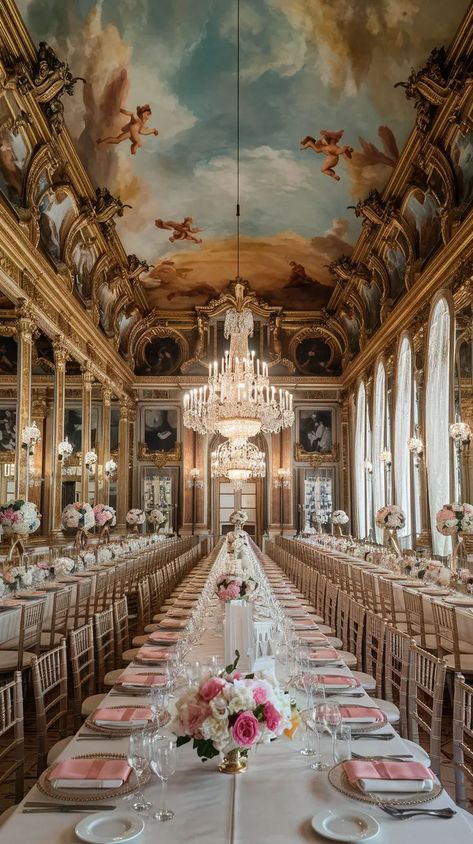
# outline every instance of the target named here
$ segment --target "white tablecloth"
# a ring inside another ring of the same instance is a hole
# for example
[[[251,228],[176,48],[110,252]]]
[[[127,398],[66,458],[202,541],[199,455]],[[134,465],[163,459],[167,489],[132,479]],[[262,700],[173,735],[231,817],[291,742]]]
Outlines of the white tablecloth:
[[[457,844],[470,843],[473,830],[469,816],[460,811],[449,821],[421,818],[407,823],[391,819],[376,807],[345,798],[330,785],[326,772],[316,773],[309,769],[310,760],[300,755],[297,744],[284,737],[267,746],[259,746],[250,753],[247,773],[237,776],[218,774],[216,759],[202,763],[189,744],[179,749],[178,768],[168,787],[168,804],[175,812],[175,819],[164,824],[150,819],[136,844],[180,844],[187,841],[202,844],[292,844],[325,840],[314,833],[310,825],[311,817],[326,808],[364,811],[376,817],[383,827],[378,841],[384,844],[402,844],[416,835],[429,844],[445,844],[446,837]],[[9,844],[72,844],[76,842],[74,827],[84,814],[54,814],[36,815],[22,814],[20,807],[1,829],[1,840]],[[107,751],[127,753],[127,738],[110,741],[73,741],[63,753],[62,757]],[[223,639],[208,629],[189,657],[203,662],[212,654],[223,654]],[[378,748],[372,740],[355,742],[356,751],[362,754],[408,752],[402,739],[397,737]],[[154,778],[144,789],[147,798],[159,806],[160,786]],[[427,804],[429,808],[454,806],[446,792]],[[136,697],[114,696],[109,705],[136,704]],[[34,787],[25,799],[46,801],[46,797]],[[349,669],[344,668],[330,669],[330,673],[350,674]],[[130,805],[124,800],[118,802],[121,809]],[[363,703],[372,703],[367,696]]]

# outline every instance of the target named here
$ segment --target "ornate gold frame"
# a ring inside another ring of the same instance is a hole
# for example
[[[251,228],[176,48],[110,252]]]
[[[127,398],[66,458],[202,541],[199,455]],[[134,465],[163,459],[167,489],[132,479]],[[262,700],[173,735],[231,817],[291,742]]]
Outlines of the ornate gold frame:
[[[150,452],[146,443],[140,442],[138,445],[138,460],[143,461],[148,461],[154,463],[159,469],[171,463],[179,462],[181,460],[182,448],[182,444],[177,442],[173,449],[167,452],[163,451]]]
[[[309,463],[311,467],[316,468],[323,465],[339,462],[340,448],[338,443],[333,443],[332,446],[331,451],[326,453],[312,452],[306,452],[300,443],[294,443],[294,457],[295,461]]]

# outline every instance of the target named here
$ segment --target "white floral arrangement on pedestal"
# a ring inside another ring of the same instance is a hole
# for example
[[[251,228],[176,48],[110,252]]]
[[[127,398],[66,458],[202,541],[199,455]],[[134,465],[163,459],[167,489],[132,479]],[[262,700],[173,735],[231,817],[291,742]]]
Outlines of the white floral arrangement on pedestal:
[[[345,511],[341,510],[336,510],[332,512],[332,523],[335,525],[343,525],[349,523],[349,518]]]
[[[76,530],[83,529],[87,531],[92,530],[96,523],[94,511],[90,504],[86,502],[80,503],[78,502],[67,505],[62,512],[61,521],[63,529],[74,529]]]
[[[167,517],[159,508],[154,508],[148,512],[147,517],[149,524],[153,526],[154,528],[159,530],[160,526],[167,521]]]
[[[378,509],[375,519],[376,526],[381,529],[391,529],[395,530],[402,529],[405,525],[405,515],[401,508],[397,505],[386,505]]]
[[[112,549],[108,546],[102,546],[97,549],[97,562],[101,564],[111,562],[113,558]]]
[[[0,526],[3,533],[7,536],[19,535],[24,536],[28,535],[36,531],[40,525],[41,516],[38,511],[37,506],[32,502],[26,502],[20,498],[0,506]]]
[[[237,527],[240,527],[248,521],[248,514],[245,510],[240,508],[241,509],[235,510],[232,512],[229,518],[229,522]]]
[[[54,571],[55,576],[61,576],[71,574],[75,570],[76,564],[74,559],[66,556],[62,556],[55,559],[51,567]]]
[[[126,517],[126,523],[132,527],[144,524],[146,517],[144,511],[138,508],[132,508],[127,512]]]
[[[439,533],[446,536],[452,536],[457,533],[462,534],[473,534],[473,505],[466,503],[462,504],[455,503],[444,505],[442,509],[437,512],[436,517],[436,526]]]

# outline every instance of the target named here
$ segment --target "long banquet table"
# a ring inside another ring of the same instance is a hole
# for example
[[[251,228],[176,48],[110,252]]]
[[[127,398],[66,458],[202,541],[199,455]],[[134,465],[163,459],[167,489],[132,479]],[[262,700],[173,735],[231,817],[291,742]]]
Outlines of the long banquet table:
[[[401,844],[408,833],[420,836],[431,844],[444,844],[446,835],[457,842],[470,842],[473,831],[471,816],[461,810],[449,821],[416,817],[407,828],[405,824],[388,816],[378,807],[351,800],[330,786],[326,772],[316,773],[309,769],[310,760],[300,754],[300,743],[283,737],[269,745],[260,745],[251,751],[247,773],[237,776],[226,776],[218,773],[216,759],[202,763],[189,744],[178,749],[178,770],[169,783],[168,802],[176,815],[170,823],[161,823],[149,818],[137,844],[176,844],[187,840],[204,844],[289,844],[325,841],[311,827],[310,819],[323,809],[350,809],[365,812],[375,817],[381,825],[381,833],[376,840],[389,844]],[[23,813],[21,804],[1,828],[0,840],[13,844],[23,844],[27,840],[39,844],[71,844],[77,840],[73,827],[85,815],[48,813],[40,817]],[[60,758],[110,751],[127,754],[127,739],[80,741],[75,736]],[[187,659],[204,662],[213,654],[223,655],[223,638],[217,635],[210,618],[209,625]],[[365,755],[388,752],[394,754],[411,753],[397,733],[391,742],[385,743],[362,739],[355,742],[356,751]],[[158,806],[160,798],[160,786],[154,777],[144,790],[147,798]],[[448,793],[444,793],[425,805],[429,808],[455,806]],[[137,698],[124,695],[111,697],[110,705],[134,705]],[[35,786],[25,799],[51,802]],[[330,673],[352,674],[346,666],[330,669]],[[293,594],[298,594],[281,573],[281,580]],[[138,673],[160,670],[134,666]],[[124,798],[116,803],[123,809],[130,805]],[[375,705],[365,693],[362,704]],[[391,726],[385,725],[381,732],[394,732]],[[273,572],[276,566],[270,563]]]

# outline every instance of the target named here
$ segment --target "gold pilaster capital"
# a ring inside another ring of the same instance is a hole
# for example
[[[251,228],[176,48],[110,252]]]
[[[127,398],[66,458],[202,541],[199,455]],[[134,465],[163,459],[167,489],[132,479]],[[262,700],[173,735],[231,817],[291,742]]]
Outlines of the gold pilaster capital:
[[[114,394],[112,387],[110,383],[106,383],[102,385],[102,397],[103,403],[105,407],[110,407],[112,402],[112,398]]]
[[[54,339],[52,343],[55,365],[57,370],[64,372],[66,368],[66,363],[69,358],[69,354],[64,335],[57,335]]]
[[[47,401],[43,398],[35,398],[32,400],[31,411],[31,415],[33,419],[38,420],[44,420],[47,414],[48,408]]]
[[[24,299],[19,300],[15,311],[16,317],[16,324],[18,337],[21,341],[32,342],[34,332],[37,328],[37,323],[30,305]]]
[[[96,379],[94,374],[90,366],[90,364],[86,363],[81,367],[83,388],[88,392],[92,392],[92,387]]]
[[[128,396],[120,398],[120,420],[124,420],[131,421],[134,413],[134,403]]]

